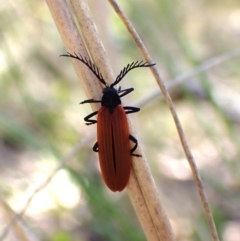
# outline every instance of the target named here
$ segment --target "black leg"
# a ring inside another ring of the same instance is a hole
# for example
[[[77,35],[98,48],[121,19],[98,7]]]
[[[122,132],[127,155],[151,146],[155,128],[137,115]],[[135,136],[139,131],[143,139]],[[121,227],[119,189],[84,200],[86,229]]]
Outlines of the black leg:
[[[89,100],[86,100],[82,102],[80,102],[80,104],[91,103],[101,103],[101,100],[87,99]]]
[[[118,92],[120,98],[128,94],[134,90],[133,88],[131,88],[123,90],[119,89]],[[120,93],[122,94],[119,94]]]
[[[94,148],[92,148],[94,152],[98,152],[98,142],[96,142],[93,147]]]
[[[135,143],[134,147],[130,150],[130,152],[132,156],[141,157],[141,155],[133,153],[137,148],[138,144],[138,142],[136,138],[131,135],[129,135],[129,139]],[[98,152],[99,148],[98,150],[98,142],[96,142],[93,147],[94,148],[92,148],[94,152]]]
[[[96,115],[97,115],[98,111],[96,111],[92,113],[85,117],[84,120],[86,123],[86,125],[89,125],[97,123],[97,120],[95,120],[89,119],[92,117]]]
[[[130,152],[132,156],[141,157],[141,155],[133,153],[137,148],[138,144],[138,142],[136,138],[131,135],[129,135],[129,139],[134,143],[135,143],[134,147],[130,150]]]
[[[124,113],[128,114],[133,113],[140,111],[140,108],[136,107],[126,106],[122,107],[125,108],[123,109],[127,111]]]

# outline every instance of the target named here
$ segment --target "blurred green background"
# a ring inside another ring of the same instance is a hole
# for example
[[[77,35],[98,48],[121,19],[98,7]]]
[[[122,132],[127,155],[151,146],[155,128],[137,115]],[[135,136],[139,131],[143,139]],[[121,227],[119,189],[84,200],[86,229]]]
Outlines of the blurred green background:
[[[78,105],[86,98],[69,59],[58,56],[66,52],[45,1],[10,0],[2,2],[0,10],[0,157],[0,234],[3,240],[34,240],[61,241],[128,240],[141,241],[145,238],[126,192],[112,193],[104,186],[99,169],[97,154],[91,150],[95,140],[95,126],[85,126],[83,118],[92,111],[89,105]],[[240,67],[239,49],[240,37],[240,10],[239,1],[235,0],[212,1],[136,0],[129,1],[123,0],[118,2],[137,30],[157,65],[162,77],[167,85],[173,85],[170,92],[203,180],[220,238],[225,241],[240,241],[240,130],[239,126],[240,118]],[[148,96],[153,96],[142,107],[141,112],[131,115],[137,131],[139,141],[144,150],[167,212],[179,241],[191,240],[204,241],[211,239],[196,189],[173,122],[165,103],[157,92],[158,87],[148,69],[139,69],[131,72],[121,83],[122,88],[134,87],[135,91],[124,98],[124,103],[132,105]],[[92,12],[116,76],[123,67],[132,62],[143,58],[119,19],[106,1],[95,1],[90,2]],[[12,213],[20,212],[30,196],[50,175],[54,176],[51,182],[40,192],[35,195],[26,212],[19,221],[19,227],[10,227],[9,232],[4,233]],[[66,164],[59,172],[54,171],[61,161],[78,145],[84,142],[83,146]],[[184,78],[193,69],[202,71]]]

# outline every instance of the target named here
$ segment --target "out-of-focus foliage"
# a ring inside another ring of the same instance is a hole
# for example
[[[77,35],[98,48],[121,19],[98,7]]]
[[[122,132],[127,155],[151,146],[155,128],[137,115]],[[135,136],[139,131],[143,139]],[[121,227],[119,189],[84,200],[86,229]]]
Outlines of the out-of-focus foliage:
[[[79,106],[79,102],[86,98],[78,81],[70,60],[58,56],[66,51],[44,1],[9,0],[1,4],[0,41],[0,185],[1,210],[0,223],[3,232],[12,214],[20,212],[31,194],[54,172],[53,179],[42,191],[35,195],[17,227],[13,225],[4,240],[114,240],[146,240],[125,191],[119,194],[108,191],[101,178],[98,166],[97,154],[92,152],[91,148],[94,143],[95,126],[85,127],[83,119],[91,110],[89,105]],[[240,238],[239,208],[240,180],[240,133],[239,124],[240,120],[239,93],[240,58],[235,56],[201,72],[174,86],[170,91],[185,132],[202,177],[220,236],[222,240],[233,241],[232,237]],[[171,84],[173,79],[207,62],[211,65],[216,57],[239,51],[240,27],[240,9],[238,0],[226,1],[195,1],[153,0],[149,1],[135,0],[125,1],[119,3],[141,36],[166,83]],[[157,97],[146,103],[139,112],[132,117],[138,131],[138,138],[146,153],[152,171],[178,240],[210,240],[210,235],[191,174],[169,111],[162,99]],[[106,1],[91,1],[90,6],[116,75],[129,62],[142,59],[134,43],[117,16],[112,10]],[[124,99],[124,103],[132,105],[158,88],[149,70],[138,70],[129,74],[121,83],[123,88],[134,87],[135,91]],[[55,173],[54,169],[77,145],[87,140],[87,144],[70,159],[61,170]]]

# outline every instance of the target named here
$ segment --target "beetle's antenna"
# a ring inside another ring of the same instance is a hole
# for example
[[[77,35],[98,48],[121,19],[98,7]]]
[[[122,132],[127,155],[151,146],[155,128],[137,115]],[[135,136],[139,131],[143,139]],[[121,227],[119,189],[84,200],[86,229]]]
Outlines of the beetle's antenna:
[[[78,56],[76,53],[72,54],[68,52],[67,52],[68,54],[59,55],[61,56],[73,58],[79,60],[87,66],[98,79],[100,82],[106,86],[106,83],[104,79],[97,66],[96,66],[89,60],[85,57],[83,57],[79,54]]]
[[[120,82],[126,74],[130,71],[135,68],[142,67],[150,67],[155,65],[155,63],[149,64],[147,62],[139,61],[141,62],[138,61],[134,62],[130,64],[129,64],[121,70],[115,81],[109,86],[112,87]]]

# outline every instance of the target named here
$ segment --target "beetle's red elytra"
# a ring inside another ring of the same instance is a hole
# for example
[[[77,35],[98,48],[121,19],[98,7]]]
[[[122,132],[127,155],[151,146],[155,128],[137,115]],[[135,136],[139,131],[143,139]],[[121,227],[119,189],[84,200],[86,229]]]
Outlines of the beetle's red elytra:
[[[84,58],[80,55],[67,53],[69,54],[60,55],[63,56],[73,58],[78,60],[85,64],[105,87],[103,89],[103,95],[101,100],[97,100],[91,99],[81,102],[81,104],[90,103],[101,103],[101,107],[99,110],[92,113],[84,118],[86,125],[89,125],[97,123],[97,141],[93,147],[93,151],[98,152],[99,157],[100,167],[103,179],[108,188],[114,192],[123,190],[126,186],[129,180],[132,162],[132,156],[140,157],[140,155],[134,153],[138,145],[137,139],[130,135],[126,114],[138,112],[140,109],[136,107],[126,106],[121,106],[121,98],[134,90],[132,87],[124,90],[114,88],[114,86],[118,84],[128,72],[135,68],[144,67],[150,67],[156,64],[151,64],[141,61],[134,62],[125,66],[112,84],[108,85],[95,65],[91,61],[86,58]],[[97,114],[97,120],[90,119]],[[131,149],[130,141],[131,141],[135,144]]]
[[[98,112],[97,123],[97,136],[98,144],[99,160],[103,178],[108,187],[113,191],[122,191],[126,186],[128,182],[129,177],[131,168],[131,157],[129,137],[129,129],[125,111],[121,105],[114,108],[114,114],[111,114],[107,107],[101,107]],[[106,164],[106,160],[110,160]]]

